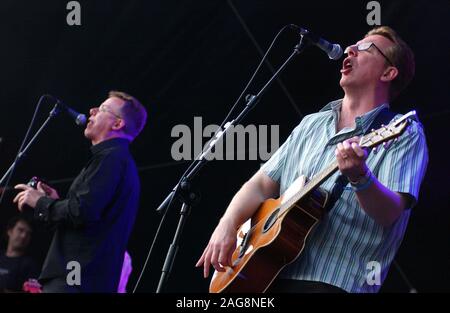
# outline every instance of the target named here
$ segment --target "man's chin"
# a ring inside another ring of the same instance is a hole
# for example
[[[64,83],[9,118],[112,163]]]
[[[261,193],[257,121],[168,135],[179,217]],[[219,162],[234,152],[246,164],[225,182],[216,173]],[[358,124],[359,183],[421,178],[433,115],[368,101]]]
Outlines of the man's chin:
[[[339,83],[342,88],[350,86],[352,84],[352,80],[350,80],[350,78],[346,76],[342,75],[342,76]]]
[[[87,139],[91,140],[92,138],[91,139],[92,134],[91,133],[88,129],[87,127],[84,131],[84,135]]]

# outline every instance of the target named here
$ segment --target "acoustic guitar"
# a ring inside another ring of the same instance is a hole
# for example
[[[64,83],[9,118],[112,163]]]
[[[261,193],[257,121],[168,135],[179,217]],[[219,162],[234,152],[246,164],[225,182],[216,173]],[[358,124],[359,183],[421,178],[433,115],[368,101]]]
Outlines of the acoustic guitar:
[[[237,246],[232,255],[232,267],[226,267],[224,272],[215,272],[211,281],[209,290],[213,293],[226,292],[246,292],[259,293],[265,291],[284,267],[297,259],[303,251],[308,236],[326,213],[326,206],[329,196],[327,192],[318,187],[338,170],[338,163],[335,161],[308,181],[304,176],[300,176],[278,199],[269,199],[263,202],[252,217],[238,229],[238,236]],[[359,146],[369,149],[399,137],[405,130],[417,112],[411,111],[388,125],[372,131],[360,139]]]

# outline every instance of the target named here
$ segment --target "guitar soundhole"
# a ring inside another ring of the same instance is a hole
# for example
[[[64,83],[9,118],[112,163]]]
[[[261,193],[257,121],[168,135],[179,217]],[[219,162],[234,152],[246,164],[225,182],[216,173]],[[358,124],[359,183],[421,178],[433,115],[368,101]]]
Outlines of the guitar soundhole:
[[[280,210],[279,208],[274,211],[273,211],[269,217],[266,221],[263,227],[263,233],[267,232],[273,225],[276,221]]]

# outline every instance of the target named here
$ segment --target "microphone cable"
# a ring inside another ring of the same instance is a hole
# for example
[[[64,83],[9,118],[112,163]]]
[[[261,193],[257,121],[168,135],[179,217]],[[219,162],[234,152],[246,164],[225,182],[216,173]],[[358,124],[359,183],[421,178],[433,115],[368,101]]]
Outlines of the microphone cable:
[[[22,150],[27,143],[29,135],[34,123],[43,99],[46,98],[46,95],[42,95],[39,99],[38,103],[36,107],[30,123],[24,138],[17,153],[13,163],[13,168],[12,166],[11,170],[6,179],[6,181],[3,187],[2,193],[0,197],[0,206],[2,202],[5,194],[8,188],[8,185],[13,175],[15,169],[17,165],[17,161],[21,159],[22,155],[21,154]]]

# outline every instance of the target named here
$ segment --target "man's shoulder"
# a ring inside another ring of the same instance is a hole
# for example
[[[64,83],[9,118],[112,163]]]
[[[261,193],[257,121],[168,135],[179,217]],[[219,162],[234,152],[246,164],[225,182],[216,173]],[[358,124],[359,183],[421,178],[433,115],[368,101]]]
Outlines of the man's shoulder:
[[[333,109],[341,106],[342,104],[343,98],[339,98],[339,99],[334,100],[328,103],[324,106],[321,108],[319,112],[325,112],[333,110]]]
[[[419,117],[414,118],[414,117],[409,119],[409,122],[406,129],[406,133],[410,136],[402,136],[404,137],[408,137],[410,138],[416,136],[425,138],[424,126],[423,125],[418,118]],[[397,113],[394,118],[394,120],[398,120],[406,114]]]
[[[132,159],[132,157],[128,147],[122,146],[114,146],[103,150],[98,155],[99,158],[104,161],[119,161]]]
[[[0,259],[1,263],[14,264],[19,266],[22,268],[36,267],[37,264],[34,259],[30,256],[25,254],[20,256],[14,257],[7,257],[5,253],[4,252],[0,252]]]
[[[394,155],[402,151],[409,151],[416,154],[428,154],[427,140],[425,135],[424,128],[422,124],[419,120],[414,119],[410,119],[406,127],[395,140],[389,141],[385,150],[385,154]],[[392,121],[400,119],[404,114],[397,113]]]
[[[332,101],[328,103],[319,110],[319,111],[306,115],[305,118],[312,120],[330,116],[332,113],[334,109],[339,108],[342,104],[342,99],[338,99]]]
[[[124,170],[120,173],[128,173],[137,171],[137,167],[134,159],[128,147],[120,146],[109,149],[102,155],[101,160],[104,166],[108,168],[112,167],[116,169],[116,170],[120,169]]]
[[[322,121],[331,117],[333,113],[333,108],[341,103],[342,99],[337,99],[339,100],[332,101],[327,104],[318,111],[305,115],[301,121],[297,126],[296,129],[310,128],[319,125],[318,122]]]

